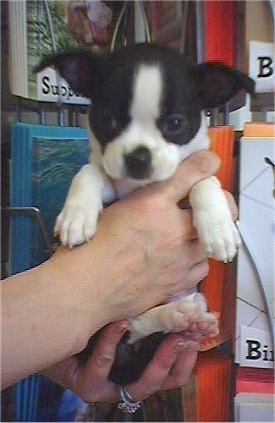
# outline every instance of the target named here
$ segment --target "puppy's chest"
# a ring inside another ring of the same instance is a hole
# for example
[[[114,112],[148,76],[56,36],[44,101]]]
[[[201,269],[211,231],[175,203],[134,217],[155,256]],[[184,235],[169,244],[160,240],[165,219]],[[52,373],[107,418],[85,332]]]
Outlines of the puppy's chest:
[[[120,199],[125,198],[137,189],[144,186],[150,182],[141,181],[143,182],[131,180],[126,178],[123,180],[114,180],[111,178],[106,176],[106,182],[104,186],[103,197],[103,201],[105,205],[109,205]]]

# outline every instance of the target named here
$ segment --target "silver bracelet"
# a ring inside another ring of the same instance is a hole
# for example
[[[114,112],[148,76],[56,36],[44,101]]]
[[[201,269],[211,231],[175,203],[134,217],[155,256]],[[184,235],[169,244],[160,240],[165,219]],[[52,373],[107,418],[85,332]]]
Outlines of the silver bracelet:
[[[132,414],[136,412],[141,407],[142,401],[133,401],[131,394],[130,394],[125,386],[121,386],[120,385],[119,390],[121,401],[118,405],[118,409],[122,410],[123,412]]]

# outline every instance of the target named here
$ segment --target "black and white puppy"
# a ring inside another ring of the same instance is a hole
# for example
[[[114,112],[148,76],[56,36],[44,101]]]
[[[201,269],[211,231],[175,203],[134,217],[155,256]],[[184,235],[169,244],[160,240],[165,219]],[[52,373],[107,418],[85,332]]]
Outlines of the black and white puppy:
[[[196,151],[210,147],[204,110],[220,106],[242,89],[252,93],[254,88],[254,81],[244,74],[219,63],[208,63],[193,65],[182,55],[170,49],[152,44],[140,44],[124,48],[104,57],[85,51],[74,51],[53,56],[42,62],[37,71],[53,65],[68,82],[74,91],[91,99],[92,104],[89,114],[89,127],[92,153],[89,164],[83,166],[73,180],[63,208],[56,221],[55,231],[59,234],[62,244],[71,247],[89,240],[96,232],[97,220],[104,204],[125,196],[134,190],[151,182],[166,180],[173,175],[181,161]],[[194,225],[198,233],[199,239],[209,257],[225,262],[231,261],[236,254],[240,239],[234,224],[223,192],[217,179],[213,177],[196,184],[190,192],[189,201],[193,211]],[[131,334],[127,344],[133,344],[154,333],[161,333],[186,328],[187,322],[202,321],[208,323],[204,335],[208,337],[217,335],[217,321],[215,316],[203,310],[199,313],[193,293],[187,297],[183,292],[175,301],[154,308],[130,320]],[[132,357],[133,368],[129,371],[129,363],[122,361],[122,373],[118,377],[114,371],[111,377],[116,383],[128,383],[138,378],[153,353],[153,349],[140,368],[140,348],[135,347],[138,359]]]

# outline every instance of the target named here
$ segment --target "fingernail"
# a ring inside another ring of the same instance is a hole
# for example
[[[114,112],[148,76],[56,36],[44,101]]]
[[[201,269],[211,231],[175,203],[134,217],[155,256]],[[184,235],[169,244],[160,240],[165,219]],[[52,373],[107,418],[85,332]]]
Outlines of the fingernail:
[[[189,341],[187,345],[186,344],[186,349],[193,350],[198,350],[199,346],[199,342],[193,341]]]
[[[124,333],[128,330],[129,330],[129,327],[127,323],[122,323],[118,328],[118,332],[123,334]]]
[[[176,354],[180,352],[185,346],[186,348],[186,341],[182,340],[178,340],[174,348],[174,353]]]
[[[214,153],[210,151],[202,151],[200,155],[200,161],[199,159],[198,165],[200,172],[204,174],[208,174],[209,173],[209,169],[216,168],[218,171],[218,169],[220,165],[220,158]]]

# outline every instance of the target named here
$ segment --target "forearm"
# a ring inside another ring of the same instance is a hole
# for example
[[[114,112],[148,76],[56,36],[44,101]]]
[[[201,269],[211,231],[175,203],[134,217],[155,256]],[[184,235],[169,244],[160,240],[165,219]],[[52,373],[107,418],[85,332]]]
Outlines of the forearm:
[[[75,277],[71,279],[50,260],[35,269],[28,271],[1,282],[2,296],[2,387],[7,386],[17,380],[51,365],[78,352],[83,348],[94,325],[94,332],[102,325],[99,319],[101,314],[96,306],[98,302],[90,298],[91,304],[91,313],[86,319],[90,321],[85,322],[81,307],[81,297]]]
[[[131,288],[132,279],[140,279],[139,275],[134,278],[136,272],[140,275],[144,269],[143,256],[140,251],[143,247],[133,248],[129,259],[129,249],[133,239],[121,243],[119,235],[113,231],[112,238],[115,245],[108,244],[108,240],[111,230],[110,226],[104,227],[102,233],[89,242],[72,250],[61,248],[46,262],[33,269],[6,279],[1,283],[2,301],[2,388],[28,375],[40,371],[81,351],[94,333],[108,323],[131,315],[135,306],[134,298],[136,291]],[[139,311],[144,309],[139,301]]]

